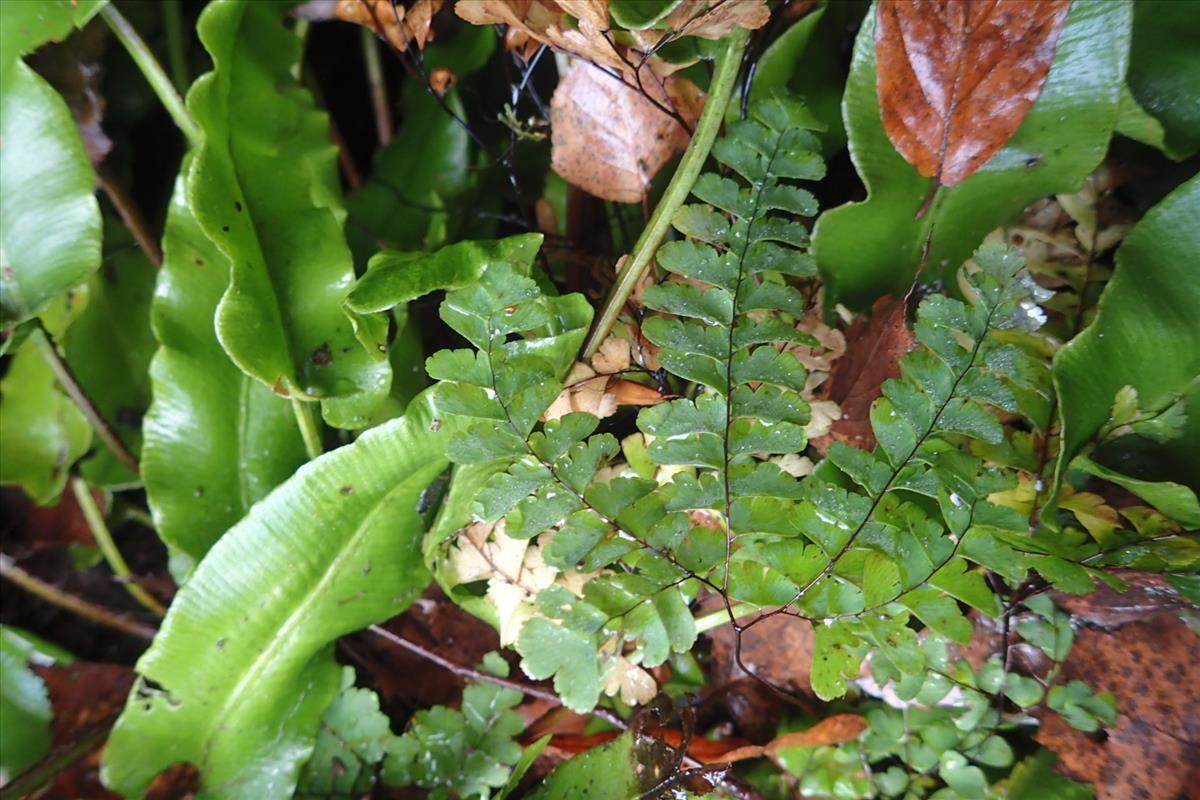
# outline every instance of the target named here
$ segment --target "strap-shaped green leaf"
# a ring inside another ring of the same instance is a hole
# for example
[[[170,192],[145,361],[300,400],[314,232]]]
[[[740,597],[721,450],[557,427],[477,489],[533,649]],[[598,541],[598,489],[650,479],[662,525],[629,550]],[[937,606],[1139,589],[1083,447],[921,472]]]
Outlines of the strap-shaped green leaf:
[[[156,640],[138,663],[140,678],[111,737],[104,758],[104,782],[126,796],[140,796],[160,770],[182,760],[199,766],[203,798],[259,800],[291,797],[301,765],[312,752],[320,716],[339,689],[339,674],[331,646],[335,638],[400,612],[422,592],[430,579],[419,552],[423,522],[418,510],[421,493],[448,464],[442,444],[454,421],[435,418],[429,392],[413,400],[405,416],[367,432],[355,442],[305,465],[216,543],[177,596]]]
[[[160,347],[150,366],[153,402],[145,418],[141,472],[160,538],[198,562],[218,538],[306,460],[304,445],[288,402],[234,366],[216,338],[213,316],[228,283],[228,260],[203,234],[189,208],[180,177],[169,208],[163,243],[164,259],[152,308],[152,322]]]
[[[1129,234],[1117,252],[1117,271],[1103,293],[1095,321],[1089,328],[1059,351],[1054,360],[1054,380],[1061,399],[1063,426],[1060,473],[1107,421],[1118,392],[1126,385],[1136,389],[1139,406],[1148,410],[1161,410],[1182,399],[1186,416],[1181,436],[1155,447],[1143,438],[1141,451],[1118,438],[1113,446],[1092,456],[1097,462],[1122,463],[1127,473],[1131,465],[1145,471],[1136,478],[1173,481],[1200,487],[1200,465],[1194,455],[1200,439],[1200,325],[1195,322],[1200,302],[1200,281],[1196,280],[1195,259],[1200,247],[1200,230],[1194,221],[1200,212],[1200,178],[1193,177],[1152,208]],[[1133,450],[1123,458],[1117,458],[1120,450]]]
[[[41,311],[52,298],[82,283],[101,263],[101,215],[95,196],[95,175],[67,105],[45,80],[8,51],[0,57],[0,199],[0,250],[3,254],[0,270],[0,325],[27,320]],[[4,27],[9,26],[6,10]]]
[[[189,92],[188,107],[205,137],[193,161],[187,182],[189,203],[203,231],[230,262],[230,284],[217,310],[217,335],[236,365],[274,390],[308,399],[347,396],[364,390],[382,398],[387,393],[389,366],[382,353],[368,351],[359,341],[343,305],[353,274],[352,259],[341,228],[345,215],[337,180],[335,148],[328,139],[328,120],[290,73],[300,54],[300,40],[282,26],[288,4],[271,0],[220,0],[207,6],[198,24],[199,35],[214,62],[214,70],[201,77]]]

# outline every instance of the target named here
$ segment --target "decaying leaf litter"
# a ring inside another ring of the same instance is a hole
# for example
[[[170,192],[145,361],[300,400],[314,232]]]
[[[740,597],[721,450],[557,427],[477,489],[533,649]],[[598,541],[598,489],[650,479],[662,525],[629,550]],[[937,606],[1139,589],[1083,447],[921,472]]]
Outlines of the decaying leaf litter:
[[[211,67],[185,105],[162,102],[199,149],[184,160],[159,254],[142,168],[125,153],[130,139],[167,122],[140,120],[96,70],[121,51],[99,21],[30,61],[62,96],[43,113],[74,115],[81,142],[53,140],[80,176],[90,156],[105,195],[104,264],[89,284],[62,296],[26,277],[37,252],[13,245],[16,281],[5,285],[5,347],[19,348],[2,384],[6,439],[18,430],[15,413],[56,413],[53,439],[22,438],[22,448],[56,466],[33,481],[7,455],[3,479],[52,504],[70,476],[76,489],[46,512],[5,489],[4,577],[34,595],[3,615],[53,642],[5,627],[5,675],[34,688],[32,713],[47,730],[14,788],[78,796],[407,796],[404,785],[438,796],[733,796],[1085,796],[1170,798],[1195,783],[1195,530],[1200,512],[1180,455],[1194,433],[1185,310],[1195,289],[1177,269],[1198,190],[1167,158],[1179,158],[1188,135],[1146,79],[1154,61],[1137,47],[1155,23],[1119,2],[967,0],[930,6],[884,0],[849,11],[815,3],[563,0],[317,0],[295,9],[221,0],[200,15],[192,53],[171,63],[177,90]],[[818,119],[788,96],[770,54],[791,26],[810,26],[849,47],[861,20],[842,119]],[[1069,70],[1085,70],[1103,141],[1050,182],[1035,181],[1062,153],[1040,151]],[[960,247],[967,266],[943,263],[959,198],[979,198],[996,176],[1030,204],[1020,214],[979,203],[991,231]],[[845,257],[851,213],[917,247],[875,275]],[[842,544],[818,526],[781,532],[823,508],[782,487],[826,487],[854,515],[855,483],[871,503]],[[238,564],[274,564],[274,594],[307,599],[260,602],[254,615],[281,619],[276,635],[223,615],[224,593],[267,598]],[[119,374],[85,345],[86,333],[125,324],[113,307],[137,305]],[[258,103],[299,121],[296,135],[243,121],[255,100],[249,73],[288,90]],[[308,755],[239,755],[229,721],[248,722]],[[168,707],[196,715],[201,692],[225,698],[202,736],[157,727]],[[199,11],[184,4],[183,20],[128,12],[170,56]],[[361,103],[328,64],[334,42],[364,48]],[[295,507],[327,525],[300,563],[276,527],[303,529]],[[305,169],[287,180],[259,167],[263,130]],[[1114,351],[1149,365],[1155,340],[1180,343],[1169,369],[1114,371]],[[922,434],[908,392],[939,392],[939,357],[953,379]],[[920,541],[932,570],[913,584],[913,555],[885,539],[933,522]],[[132,670],[157,621],[120,583],[172,604],[166,627]],[[331,234],[323,256],[284,243],[300,218]],[[851,155],[822,166],[816,138],[844,124]],[[51,32],[22,26],[13,54],[72,31],[66,15]],[[6,103],[43,79],[4,61]],[[268,206],[289,180],[305,188],[290,215]],[[871,198],[822,214],[816,200],[859,196],[858,171]],[[74,382],[96,402],[81,414],[58,387]],[[677,534],[626,515],[629,509],[680,522]],[[303,51],[276,25],[313,24]],[[130,759],[149,735],[176,749]],[[877,175],[912,194],[890,208]],[[191,685],[176,669],[187,662],[214,665]],[[729,338],[725,365],[716,340],[692,336],[710,325]],[[237,440],[245,456],[231,469],[220,449]],[[76,180],[74,212],[88,214],[86,186]],[[773,450],[763,420],[795,444]],[[746,335],[753,369],[732,354]],[[1186,56],[1170,75],[1200,74]],[[411,165],[430,147],[428,177]],[[99,443],[133,444],[114,459]],[[424,294],[447,289],[440,313]],[[1120,46],[1095,49],[1097,29]]]

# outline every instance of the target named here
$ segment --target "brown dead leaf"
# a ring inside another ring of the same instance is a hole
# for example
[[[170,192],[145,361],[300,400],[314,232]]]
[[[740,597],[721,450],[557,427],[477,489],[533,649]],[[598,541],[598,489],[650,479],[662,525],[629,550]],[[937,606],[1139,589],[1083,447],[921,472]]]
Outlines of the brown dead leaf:
[[[408,8],[391,0],[339,0],[334,13],[337,18],[368,27],[399,51],[406,51],[411,43],[415,43],[422,51],[426,43],[433,38],[432,20],[443,4],[444,0],[416,0]]]
[[[603,419],[613,415],[620,405],[639,406],[653,406],[670,399],[655,389],[611,374],[599,374],[590,366],[582,362],[577,362],[568,376],[565,387],[543,415],[544,420],[554,420],[573,412],[586,412]]]
[[[1053,59],[1057,41],[1068,9],[1069,0],[945,0],[936,4],[899,0],[881,0],[877,10],[876,46],[877,88],[884,126],[890,140],[905,159],[926,176],[948,186],[960,182],[980,168],[1013,136],[1040,93]]]
[[[443,95],[447,91],[455,86],[457,82],[457,76],[450,70],[442,67],[438,67],[430,71],[429,76],[429,83],[431,88],[439,95]]]
[[[556,3],[552,0],[459,0],[455,6],[455,13],[467,22],[477,25],[501,24],[509,26],[506,46],[511,50],[522,50],[527,59],[540,45],[548,45],[567,53],[621,72],[633,70],[607,34],[607,4],[597,0],[568,0],[564,3]],[[575,9],[570,13],[577,19],[577,27],[572,27],[564,17],[565,7]],[[604,7],[603,15],[598,9]]]
[[[826,717],[810,728],[803,731],[786,733],[775,738],[764,749],[767,755],[772,755],[780,749],[790,747],[813,747],[839,744],[857,739],[867,727],[867,722],[861,715],[848,713]]]
[[[762,27],[770,20],[770,10],[764,0],[714,0],[704,3],[693,0],[682,4],[664,20],[666,26],[681,36],[693,36],[713,40],[720,39],[736,27],[752,30]]]
[[[668,107],[672,101],[660,79],[646,66],[641,71],[641,84],[647,95],[628,79],[620,80],[585,62],[574,61],[557,87],[551,101],[552,167],[563,179],[597,197],[616,202],[636,203],[642,200],[658,170],[687,145],[689,134],[679,123],[646,96]]]
[[[1170,611],[1108,631],[1085,627],[1078,631],[1075,645],[1063,668],[1062,680],[1081,679],[1097,692],[1110,691],[1117,697],[1119,715],[1117,723],[1102,741],[1070,727],[1055,714],[1047,714],[1037,735],[1038,742],[1060,754],[1059,769],[1070,777],[1094,784],[1097,800],[1173,800],[1195,785],[1193,772],[1200,759],[1200,638]]]
[[[869,421],[870,406],[881,393],[881,386],[886,379],[900,377],[899,358],[914,345],[914,338],[905,323],[905,301],[887,295],[875,302],[870,320],[858,319],[845,331],[846,354],[833,363],[829,380],[819,388],[818,397],[838,403],[841,409],[841,417],[833,422],[829,435],[815,440],[811,444],[823,454],[833,440],[869,450],[875,446],[875,437]]]

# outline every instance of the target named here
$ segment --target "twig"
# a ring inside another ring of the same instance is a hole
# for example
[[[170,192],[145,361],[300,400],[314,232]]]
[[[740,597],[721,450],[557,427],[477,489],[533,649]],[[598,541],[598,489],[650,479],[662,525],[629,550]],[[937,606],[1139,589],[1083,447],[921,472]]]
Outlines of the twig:
[[[180,95],[146,43],[132,26],[120,13],[113,4],[109,3],[99,12],[109,27],[121,42],[177,126],[193,146],[198,145],[202,139],[200,129],[190,116]]]
[[[155,628],[123,615],[119,614],[70,594],[32,575],[17,565],[11,557],[0,553],[0,575],[35,596],[49,603],[90,621],[135,637],[151,641],[157,633]]]
[[[166,615],[166,608],[139,585],[116,545],[86,481],[80,478],[72,478],[72,487],[77,503],[102,554],[116,576],[123,579],[122,583],[129,594],[143,606],[161,617]]]
[[[135,474],[141,471],[136,457],[102,415],[80,385],[73,372],[51,340],[48,333],[39,321],[30,336],[46,361],[63,389],[84,415],[99,438],[120,462],[131,469]]]
[[[387,88],[385,80],[376,35],[369,29],[363,26],[361,33],[363,53],[378,139],[380,146],[386,146],[393,140],[393,124],[388,101]]]
[[[156,239],[135,200],[120,182],[116,178],[105,163],[97,168],[97,180],[100,187],[112,204],[142,250],[156,269],[161,268],[163,257]]]
[[[670,183],[638,241],[598,315],[582,353],[584,360],[594,355],[616,321],[623,306],[647,267],[670,226],[671,218],[688,196],[710,151],[724,117],[747,41],[747,31],[736,27],[728,36],[725,49],[718,58],[708,100],[690,142]]]
[[[438,665],[458,676],[465,679],[486,682],[501,686],[562,706],[564,701],[553,692],[516,681],[492,675],[458,664],[389,631],[377,625],[370,625],[369,631]],[[628,724],[618,716],[602,708],[596,708],[588,713],[623,730],[628,729]]]
[[[297,398],[293,392],[291,399],[292,406],[309,460],[315,459],[323,453],[322,437],[319,425],[313,413],[311,405]]]

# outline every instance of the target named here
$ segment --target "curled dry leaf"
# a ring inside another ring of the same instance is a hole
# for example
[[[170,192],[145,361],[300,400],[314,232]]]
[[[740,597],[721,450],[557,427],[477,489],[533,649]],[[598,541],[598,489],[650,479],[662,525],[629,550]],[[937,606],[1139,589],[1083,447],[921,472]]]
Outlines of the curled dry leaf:
[[[833,401],[840,406],[842,416],[833,422],[827,437],[821,437],[812,443],[823,454],[832,440],[869,450],[876,445],[869,418],[870,406],[880,394],[883,381],[900,376],[899,358],[914,345],[914,338],[905,323],[905,301],[888,296],[875,301],[870,320],[858,319],[847,329],[845,340],[846,355],[834,363],[828,380],[819,390],[822,399]]]
[[[467,22],[477,25],[502,24],[509,27],[505,45],[511,50],[521,50],[527,59],[540,45],[549,45],[564,52],[618,71],[629,71],[631,67],[607,35],[607,3],[600,0],[572,0],[556,3],[551,0],[459,0],[455,6],[455,13]],[[571,27],[564,17],[564,10],[568,8],[577,21],[577,27]]]
[[[764,0],[711,0],[707,2],[690,0],[683,3],[665,19],[666,26],[680,36],[693,36],[713,40],[720,39],[736,27],[752,30],[762,27],[770,20],[770,10]]]
[[[881,0],[877,8],[876,47],[877,88],[883,123],[890,140],[903,157],[923,174],[949,186],[960,182],[980,168],[1013,136],[1041,91],[1054,56],[1056,44],[1068,10],[1069,0],[947,0],[936,4],[897,0]]]
[[[670,398],[652,387],[619,377],[620,372],[629,368],[631,355],[629,342],[611,335],[593,358],[591,365],[577,361],[569,374],[564,388],[543,415],[545,420],[554,420],[573,412],[588,412],[602,419],[613,415],[619,406],[653,406]]]
[[[557,87],[551,100],[552,167],[563,179],[597,197],[616,202],[636,203],[642,200],[658,170],[687,145],[689,133],[662,108],[670,108],[674,103],[663,81],[646,65],[639,73],[641,89],[631,77],[620,79],[582,61],[574,61]],[[678,85],[687,79],[672,75],[667,81]]]
[[[841,744],[858,738],[867,729],[867,721],[862,715],[847,713],[826,717],[815,725],[803,731],[784,733],[773,740],[763,749],[770,756],[782,748],[795,747],[812,747]]]
[[[334,13],[340,19],[368,27],[399,51],[406,51],[412,42],[421,50],[432,37],[432,18],[442,7],[444,0],[417,0],[407,8],[390,0],[339,0]]]

